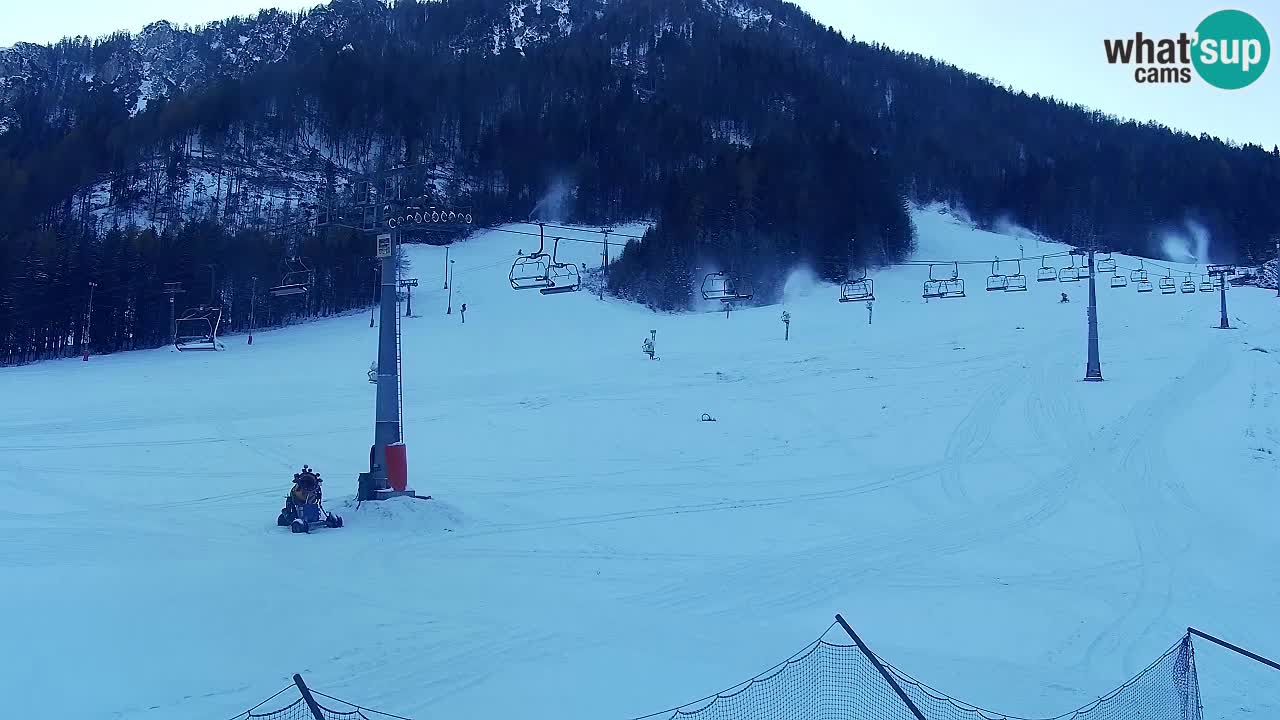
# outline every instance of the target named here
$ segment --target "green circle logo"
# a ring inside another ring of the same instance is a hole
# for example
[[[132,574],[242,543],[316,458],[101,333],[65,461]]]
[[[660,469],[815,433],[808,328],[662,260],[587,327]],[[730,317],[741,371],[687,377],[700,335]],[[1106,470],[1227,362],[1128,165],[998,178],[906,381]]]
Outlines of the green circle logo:
[[[1262,24],[1250,14],[1237,10],[1223,10],[1209,15],[1197,27],[1196,48],[1192,59],[1198,74],[1209,84],[1222,89],[1233,90],[1248,86],[1260,77],[1268,64],[1270,51],[1269,38]]]

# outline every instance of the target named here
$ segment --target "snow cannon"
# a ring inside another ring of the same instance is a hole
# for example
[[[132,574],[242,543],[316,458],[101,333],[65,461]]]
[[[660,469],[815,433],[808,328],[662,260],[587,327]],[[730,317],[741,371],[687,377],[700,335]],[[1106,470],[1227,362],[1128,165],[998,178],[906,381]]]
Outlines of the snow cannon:
[[[321,478],[317,473],[305,464],[301,472],[295,473],[293,488],[286,497],[285,505],[278,516],[277,523],[278,527],[289,527],[293,533],[309,533],[317,527],[340,528],[344,526],[341,516],[325,511],[322,504]]]

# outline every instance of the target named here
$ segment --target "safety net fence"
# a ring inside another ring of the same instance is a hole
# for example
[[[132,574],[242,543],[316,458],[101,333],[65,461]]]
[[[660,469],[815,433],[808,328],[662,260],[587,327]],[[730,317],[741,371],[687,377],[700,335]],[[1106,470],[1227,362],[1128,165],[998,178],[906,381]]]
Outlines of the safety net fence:
[[[1192,629],[1146,668],[1115,689],[1080,708],[1049,718],[1031,719],[984,709],[950,696],[919,681],[873,653],[840,617],[817,639],[777,665],[729,689],[671,709],[643,716],[634,720],[970,720],[1204,720],[1192,638],[1193,634],[1224,644],[1213,637]],[[295,682],[264,702],[230,720],[261,718],[268,720],[410,720],[401,716],[362,707],[309,689],[298,675]],[[1280,670],[1279,666],[1248,652],[1251,657]]]

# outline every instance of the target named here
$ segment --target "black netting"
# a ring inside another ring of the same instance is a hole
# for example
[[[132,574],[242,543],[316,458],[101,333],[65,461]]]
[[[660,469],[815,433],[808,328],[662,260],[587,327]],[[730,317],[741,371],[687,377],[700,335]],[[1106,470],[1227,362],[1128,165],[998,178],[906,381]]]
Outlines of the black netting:
[[[917,720],[915,714],[868,655],[855,644],[838,644],[819,639],[778,665],[748,681],[711,697],[635,720]],[[1111,692],[1077,710],[1043,720],[1202,720],[1199,686],[1191,637],[1187,635],[1139,674]],[[882,667],[927,720],[1027,720],[972,706],[927,686],[877,657]],[[323,720],[408,720],[404,718],[361,707],[315,691],[314,695],[344,708],[337,710],[318,703]],[[256,707],[232,720],[315,720],[305,701],[301,698],[273,712],[259,712]]]
[[[336,711],[322,705],[320,707],[322,716],[327,720],[369,720],[368,716],[358,709],[350,711]]]
[[[708,698],[638,720],[834,720],[838,719],[915,720],[915,715],[867,656],[855,644],[835,644],[820,639],[778,666],[745,683]],[[1116,690],[1082,708],[1047,720],[1201,720],[1199,690],[1190,638],[1182,640],[1141,673]],[[1016,716],[984,710],[950,697],[919,682],[882,661],[886,669],[927,720],[1027,720]]]
[[[1202,720],[1198,681],[1190,635],[1185,637],[1149,666],[1120,687],[1083,707],[1045,720]],[[946,695],[914,679],[881,659],[882,663],[928,720],[1027,720],[1015,715],[1007,715],[973,706]]]
[[[313,720],[311,713],[305,704],[302,698],[298,698],[296,701],[280,709],[268,712],[249,711],[245,716],[246,720],[250,718],[264,718],[268,720]]]

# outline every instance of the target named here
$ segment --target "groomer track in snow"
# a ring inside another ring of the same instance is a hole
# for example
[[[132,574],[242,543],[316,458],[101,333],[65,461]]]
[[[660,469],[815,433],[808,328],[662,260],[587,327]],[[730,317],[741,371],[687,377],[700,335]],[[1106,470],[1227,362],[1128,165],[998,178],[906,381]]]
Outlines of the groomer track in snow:
[[[1087,704],[1161,655],[1192,624],[1267,654],[1280,654],[1275,618],[1280,384],[1280,307],[1271,291],[1229,289],[1232,330],[1218,330],[1218,295],[1098,287],[1103,383],[1084,383],[1086,283],[1029,282],[1027,292],[980,292],[991,265],[957,265],[967,297],[924,301],[925,266],[873,270],[875,305],[871,324],[861,303],[838,303],[842,288],[793,277],[783,305],[669,315],[587,293],[513,292],[509,268],[536,237],[489,231],[450,248],[454,313],[445,314],[444,248],[410,247],[417,316],[403,319],[404,416],[413,488],[436,499],[350,504],[371,443],[373,396],[366,374],[376,343],[364,314],[223,340],[226,352],[147,351],[0,369],[0,607],[7,653],[0,693],[14,717],[229,718],[302,673],[317,689],[410,717],[625,719],[727,688],[788,656],[839,610],[894,666],[977,704],[1040,717]],[[922,260],[1030,257],[1019,270],[1029,278],[1067,247],[982,232],[932,211],[917,213]],[[1280,713],[1280,682],[1235,657],[1197,655],[1206,718],[1262,718]],[[326,506],[344,517],[344,529],[300,537],[273,524],[290,476],[304,461],[324,470]],[[556,260],[598,266],[599,245],[561,241]],[[654,329],[661,363],[640,352]],[[778,316],[790,312],[790,340]]]

